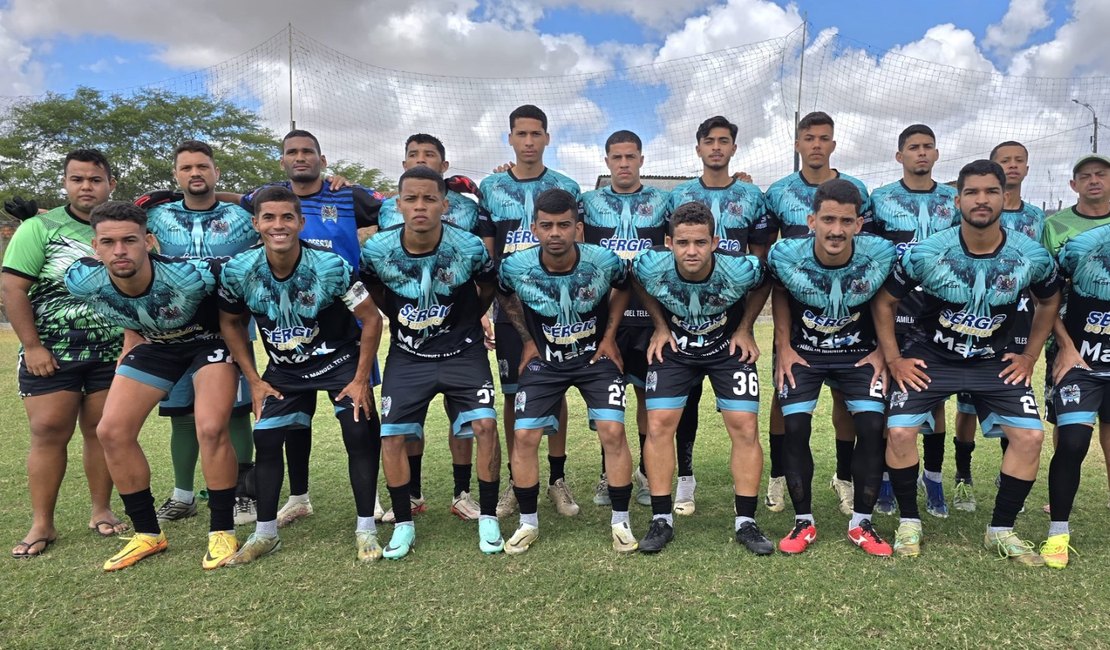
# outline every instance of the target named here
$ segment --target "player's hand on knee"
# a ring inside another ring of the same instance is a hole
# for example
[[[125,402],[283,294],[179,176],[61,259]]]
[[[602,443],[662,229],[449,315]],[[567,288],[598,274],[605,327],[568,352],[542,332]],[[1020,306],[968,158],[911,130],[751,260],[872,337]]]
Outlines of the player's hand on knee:
[[[482,316],[481,321],[481,325],[484,337],[484,345],[488,351],[493,351],[496,347],[496,343],[495,330],[487,314]]]
[[[788,381],[790,388],[796,388],[796,383],[792,373],[792,369],[794,365],[809,366],[808,362],[797,353],[791,345],[785,345],[779,347],[776,354],[775,383],[777,391],[781,392]]]
[[[597,350],[589,362],[591,366],[601,359],[609,359],[615,364],[620,372],[623,373],[623,361],[619,349],[614,338],[608,337],[603,337],[599,343]]]
[[[750,364],[756,363],[760,355],[760,351],[752,333],[738,329],[731,337],[729,343],[729,352],[730,356],[735,355],[739,352],[738,362]]]
[[[373,411],[373,397],[368,382],[356,380],[350,383],[339,393],[335,399],[336,404],[342,402],[344,398],[350,398],[354,411],[353,418],[355,422],[359,422],[359,418],[360,412],[363,412],[369,419]]]
[[[887,363],[890,375],[902,391],[909,389],[920,392],[926,389],[931,380],[924,370],[928,367],[924,360],[912,358],[899,357]]]
[[[267,382],[261,380],[251,384],[250,388],[254,415],[256,422],[261,418],[262,411],[264,407],[266,399],[272,397],[278,400],[282,400],[284,396]]]
[[[1010,363],[998,376],[1003,379],[1006,385],[1014,385],[1023,384],[1029,387],[1031,380],[1034,366],[1036,359],[1032,356],[1021,353],[1012,353],[1007,353],[1002,356],[1002,361]]]
[[[669,346],[673,353],[678,351],[677,344],[670,330],[665,328],[654,330],[648,345],[647,354],[647,360],[649,364],[657,360],[659,363],[663,363],[663,352],[665,348]]]
[[[526,367],[533,359],[538,360],[539,358],[538,348],[533,340],[528,340],[522,344],[521,361],[518,368],[518,377],[523,374]]]
[[[873,374],[869,384],[873,389],[877,384],[885,395],[889,377],[888,369],[881,349],[876,349],[856,363],[854,367],[860,367],[866,365],[871,365],[873,369]]]
[[[1058,339],[1058,351],[1053,361],[1051,372],[1054,384],[1058,384],[1062,382],[1064,376],[1071,370],[1075,368],[1090,370],[1090,366],[1085,362],[1073,344],[1066,345]]]
[[[40,345],[39,346],[30,348],[25,348],[23,355],[24,364],[27,369],[32,375],[42,377],[48,377],[54,375],[60,366],[52,353],[44,347]]]

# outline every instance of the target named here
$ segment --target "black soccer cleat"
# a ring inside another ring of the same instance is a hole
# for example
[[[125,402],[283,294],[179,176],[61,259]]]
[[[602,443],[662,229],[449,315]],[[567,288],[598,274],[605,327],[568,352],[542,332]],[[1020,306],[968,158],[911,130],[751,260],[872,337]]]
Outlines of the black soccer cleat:
[[[673,527],[660,517],[652,520],[647,533],[644,538],[640,540],[638,544],[640,552],[649,554],[661,552],[674,537]]]
[[[742,544],[752,553],[758,555],[771,555],[775,549],[774,544],[766,537],[755,523],[749,521],[742,524],[735,534],[736,543]]]

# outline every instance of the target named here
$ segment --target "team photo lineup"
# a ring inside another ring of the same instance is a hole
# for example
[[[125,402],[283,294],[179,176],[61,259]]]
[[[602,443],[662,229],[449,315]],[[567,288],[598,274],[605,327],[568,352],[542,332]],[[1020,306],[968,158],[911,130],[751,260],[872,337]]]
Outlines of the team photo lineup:
[[[89,529],[124,543],[102,570],[121,570],[168,549],[167,524],[196,515],[206,498],[210,520],[203,570],[247,565],[281,549],[280,529],[314,515],[308,488],[317,393],[326,391],[342,436],[355,508],[354,551],[361,562],[408,557],[417,543],[417,515],[427,510],[421,469],[427,437],[445,437],[453,468],[452,515],[476,523],[479,554],[544,553],[538,512],[541,486],[559,517],[574,517],[581,509],[566,480],[568,393],[578,392],[601,450],[592,504],[609,509],[613,552],[660,554],[696,512],[694,450],[706,378],[729,439],[734,502],[733,540],[752,555],[800,554],[817,541],[811,437],[823,386],[831,403],[836,472],[827,479],[846,523],[820,522],[827,540],[839,524],[864,555],[928,558],[927,516],[985,510],[972,537],[991,553],[1019,564],[1064,569],[1074,553],[1069,520],[1095,429],[1110,468],[1110,324],[1110,157],[1093,152],[1074,161],[1069,182],[1076,203],[1050,216],[1021,198],[1033,151],[1002,134],[988,158],[965,163],[952,184],[932,176],[945,136],[920,123],[885,135],[903,175],[874,190],[834,166],[834,118],[820,111],[800,117],[793,142],[798,171],[779,179],[755,179],[731,166],[739,128],[724,116],[709,117],[691,134],[702,174],[667,191],[642,180],[643,143],[633,131],[617,130],[603,144],[610,183],[590,192],[543,162],[551,137],[544,110],[525,103],[506,117],[513,159],[479,182],[449,172],[448,151],[462,146],[420,132],[397,144],[404,170],[391,197],[328,173],[324,148],[310,131],[293,129],[277,151],[286,179],[256,188],[220,188],[219,149],[194,139],[181,142],[168,160],[179,188],[114,199],[113,163],[95,149],[72,150],[59,167],[67,203],[48,212],[17,198],[4,205],[21,222],[2,256],[1,299],[19,343],[18,386],[29,424],[28,491],[32,523],[11,557],[28,560],[47,554],[60,534],[54,520],[70,439],[78,428],[91,503]],[[1043,446],[1049,445],[1047,530],[1014,530],[1038,476]],[[167,442],[139,433],[153,411],[169,419],[171,467],[151,467],[143,448]],[[975,480],[970,467],[979,432],[1002,446],[1002,466]],[[763,530],[757,520],[760,508],[795,513],[789,530]],[[953,395],[955,484],[941,480]],[[449,430],[424,429],[430,404],[440,395]],[[173,474],[173,494],[155,499],[151,473]],[[773,337],[756,336],[760,316],[772,324]],[[761,418],[760,389],[771,393],[769,414]],[[772,359],[770,378],[755,369],[761,357]],[[114,487],[127,517],[111,510]],[[887,527],[874,514],[897,515]],[[235,527],[254,525],[242,541]]]

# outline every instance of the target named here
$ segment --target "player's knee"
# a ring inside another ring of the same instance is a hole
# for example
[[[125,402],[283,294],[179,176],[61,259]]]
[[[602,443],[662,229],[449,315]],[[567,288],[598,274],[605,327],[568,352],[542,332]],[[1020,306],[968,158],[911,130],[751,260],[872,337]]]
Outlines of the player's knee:
[[[603,449],[608,453],[619,452],[622,448],[627,450],[627,442],[624,428],[620,423],[612,422],[598,422],[597,425],[599,441]]]
[[[405,435],[395,435],[382,437],[381,447],[383,456],[388,455],[399,455],[408,456],[407,443]]]
[[[475,438],[480,440],[484,440],[488,438],[492,439],[496,439],[497,435],[496,422],[492,419],[488,418],[484,418],[470,422]],[[452,444],[452,447],[460,446],[465,441],[462,439],[455,439]]]
[[[222,437],[229,439],[225,426],[221,423],[216,421],[206,421],[202,419],[197,419],[195,426],[196,435],[199,444],[203,445],[211,445],[219,443]]]
[[[1067,425],[1059,427],[1056,453],[1077,457],[1081,459],[1086,456],[1092,437],[1092,428],[1084,425]]]
[[[1024,429],[1015,429],[1007,432],[1007,436],[1011,448],[1015,447],[1020,450],[1029,453],[1038,453],[1043,444],[1044,438],[1044,434],[1043,430]]]
[[[916,448],[916,439],[918,435],[918,428],[896,427],[888,430],[888,446],[895,449],[903,449],[908,447],[912,447]]]
[[[523,451],[533,451],[538,449],[543,433],[543,429],[517,429],[513,438],[513,443],[515,448],[519,448]]]

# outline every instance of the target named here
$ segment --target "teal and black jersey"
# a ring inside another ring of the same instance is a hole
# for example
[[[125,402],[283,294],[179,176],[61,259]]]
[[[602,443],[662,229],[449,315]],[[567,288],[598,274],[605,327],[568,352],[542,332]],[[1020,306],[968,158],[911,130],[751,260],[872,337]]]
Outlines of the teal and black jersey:
[[[707,187],[700,177],[675,186],[670,195],[670,212],[672,213],[681,205],[692,202],[700,203],[711,209],[715,222],[715,233],[720,239],[719,247],[723,250],[741,253],[747,252],[749,240],[753,243],[765,243],[768,239],[764,215],[766,211],[763,193],[754,185],[737,180],[722,188]]]
[[[670,196],[668,192],[644,185],[639,190],[629,193],[616,193],[610,185],[600,189],[583,193],[580,203],[580,216],[584,224],[584,238],[587,243],[598,245],[613,251],[623,260],[630,262],[640,252],[663,244],[666,238]],[[621,322],[622,327],[647,327],[651,325],[650,315],[645,310],[637,297],[633,296]]]
[[[812,213],[813,200],[818,186],[808,182],[800,172],[795,172],[771,184],[765,195],[767,229],[769,233],[777,231],[782,239],[804,236],[810,232],[807,220],[808,215]],[[872,216],[871,201],[865,185],[857,179],[837,171],[837,177],[852,182],[859,190],[863,201],[861,212],[865,226],[870,223]]]
[[[808,362],[855,362],[874,351],[877,346],[870,306],[871,298],[884,284],[897,258],[895,245],[880,237],[861,233],[853,239],[851,256],[846,264],[835,267],[826,266],[815,256],[815,236],[780,240],[772,246],[768,255],[768,264],[772,277],[788,292],[791,318],[790,344]]]
[[[536,178],[520,180],[510,171],[493,174],[482,180],[480,188],[478,235],[483,238],[492,238],[494,242],[494,259],[499,260],[512,253],[536,247],[539,243],[531,232],[535,197],[547,190],[557,188],[566,190],[577,199],[581,193],[577,183],[568,177],[548,168]]]
[[[541,249],[537,247],[508,256],[500,265],[500,291],[507,296],[516,293],[523,308],[527,328],[535,343],[542,360],[553,367],[577,367],[586,364],[594,353],[607,328],[610,288],[627,289],[627,264],[611,251],[599,246],[583,243],[575,245],[577,260],[568,272],[552,273],[542,264]]]
[[[403,243],[404,226],[383,231],[363,244],[362,251],[362,275],[368,288],[382,287],[383,302],[379,306],[390,320],[391,347],[412,355],[425,358],[443,358],[456,355],[476,345],[484,345],[480,321],[482,311],[475,282],[493,284],[497,282],[496,269],[483,243],[478,237],[449,224],[443,224],[441,239],[434,251],[418,255],[407,252]]]
[[[258,242],[259,237],[252,224],[251,214],[236,204],[219,202],[209,210],[191,210],[184,205],[184,201],[177,201],[156,206],[147,211],[148,228],[158,242],[160,253],[165,256],[187,258],[201,258],[230,257],[247,249]]]
[[[1033,205],[1023,201],[1019,210],[1003,210],[1000,219],[1001,225],[1005,228],[1022,233],[1037,242],[1041,242],[1044,230],[1046,216],[1043,210]]]
[[[65,276],[66,287],[77,298],[84,301],[95,311],[114,324],[137,332],[154,344],[184,344],[218,338],[220,330],[216,297],[218,270],[210,260],[173,258],[151,253],[149,257],[152,273],[151,283],[142,294],[135,296],[124,294],[112,283],[109,272],[103,263],[93,258],[82,258],[69,267]]]
[[[1069,335],[1083,359],[1096,371],[1110,371],[1110,225],[1102,225],[1077,235],[1065,243],[1058,253],[1058,258],[1061,275],[1070,281],[1070,288],[1066,295],[1066,310],[1062,317]]]
[[[478,220],[478,205],[476,201],[454,191],[448,190],[446,196],[448,203],[448,209],[442,216],[442,221],[456,226],[468,232],[476,233]],[[392,197],[383,201],[378,216],[378,227],[383,231],[403,224],[403,218],[396,205],[397,197]]]
[[[893,296],[902,299],[917,286],[921,287],[924,297],[924,307],[908,337],[904,356],[927,359],[954,360],[966,358],[993,358],[1004,353],[1012,340],[1012,330],[1020,301],[1027,288],[1036,297],[1047,298],[1059,291],[1059,281],[1055,263],[1043,247],[1024,236],[1002,229],[1004,240],[994,253],[976,256],[968,252],[961,236],[961,228],[951,228],[933,235],[905,252],[884,286]]]
[[[728,353],[728,344],[744,313],[746,295],[765,281],[765,267],[758,257],[718,249],[714,252],[712,260],[713,267],[708,277],[700,281],[690,281],[682,277],[677,268],[673,252],[665,247],[657,247],[638,256],[633,263],[633,273],[646,292],[657,300],[663,309],[666,320],[678,347],[679,354],[691,357],[712,357]]]
[[[218,292],[220,310],[239,315],[248,311],[256,318],[263,342],[272,363],[306,375],[314,367],[322,375],[338,354],[349,355],[360,339],[360,329],[351,313],[355,307],[368,298],[368,292],[343,257],[300,241],[301,253],[293,272],[283,278],[275,277],[267,260],[264,248],[260,245],[238,254],[223,265]]]

